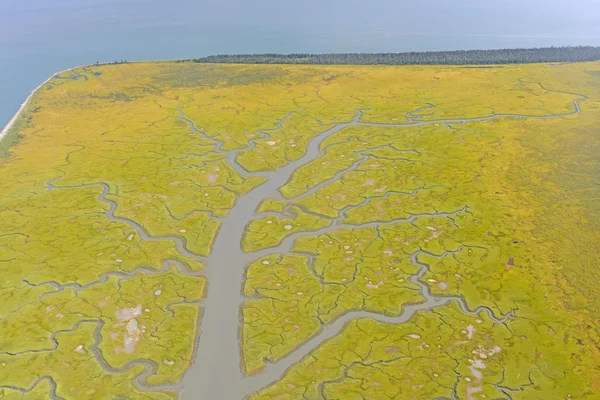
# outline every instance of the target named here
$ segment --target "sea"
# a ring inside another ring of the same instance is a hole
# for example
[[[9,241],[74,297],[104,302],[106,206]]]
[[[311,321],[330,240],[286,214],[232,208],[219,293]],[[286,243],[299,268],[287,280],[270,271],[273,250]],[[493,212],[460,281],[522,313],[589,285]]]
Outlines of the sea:
[[[0,1],[0,127],[7,123],[22,102],[36,86],[57,71],[74,66],[98,62],[185,59],[215,54],[259,53],[389,52],[582,45],[600,45],[600,3],[596,0],[344,0],[6,0]]]

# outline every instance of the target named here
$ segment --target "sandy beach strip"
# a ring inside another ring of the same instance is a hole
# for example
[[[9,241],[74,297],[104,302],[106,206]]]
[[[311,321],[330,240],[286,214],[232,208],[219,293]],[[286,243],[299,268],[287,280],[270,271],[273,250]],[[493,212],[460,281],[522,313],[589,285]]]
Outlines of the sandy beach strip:
[[[73,67],[57,72],[53,74],[43,82],[35,88],[20,106],[18,110],[4,127],[0,133],[0,142],[4,139],[12,127],[16,122],[21,113],[25,108],[28,104],[33,95],[43,86],[47,83],[53,78],[57,75],[71,71],[78,68],[84,67],[86,65],[79,66]]]
[[[0,132],[0,142],[5,138],[11,128],[16,122],[21,113],[25,108],[33,95],[43,86],[53,78],[57,75],[71,71],[80,68],[95,66],[97,64],[85,64],[77,66],[68,68],[57,72],[53,74],[47,79],[35,88],[20,106],[18,110]],[[127,64],[136,63],[161,62],[169,62],[180,61],[176,59],[170,60],[169,59],[165,60],[158,59],[156,60],[148,60],[132,61],[128,61]],[[110,64],[112,63],[102,63],[98,65],[102,65]]]

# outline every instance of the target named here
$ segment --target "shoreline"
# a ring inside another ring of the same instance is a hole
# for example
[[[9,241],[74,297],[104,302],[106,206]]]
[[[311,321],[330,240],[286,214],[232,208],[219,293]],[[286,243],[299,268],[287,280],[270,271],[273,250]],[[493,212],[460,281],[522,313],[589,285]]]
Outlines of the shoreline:
[[[25,100],[21,103],[19,107],[15,113],[8,122],[2,129],[0,132],[0,142],[2,142],[8,134],[10,130],[14,125],[25,108],[29,103],[34,94],[39,90],[47,83],[57,75],[67,72],[71,71],[78,68],[89,66],[90,65],[81,65],[72,67],[56,72],[52,74],[45,80],[34,89],[30,93]]]
[[[57,75],[71,71],[80,68],[91,67],[97,64],[83,64],[77,66],[71,67],[52,73],[49,77],[36,87],[35,87],[21,104],[15,113],[10,119],[4,126],[0,132],[0,143],[5,139],[8,134],[10,130],[16,122],[23,111],[35,93],[40,89],[53,78]],[[175,59],[173,60],[166,59],[164,60],[151,60],[131,61],[127,61],[127,64],[132,63],[164,62],[173,62],[180,61]],[[98,65],[107,65],[112,64],[109,62],[107,63],[101,63]]]

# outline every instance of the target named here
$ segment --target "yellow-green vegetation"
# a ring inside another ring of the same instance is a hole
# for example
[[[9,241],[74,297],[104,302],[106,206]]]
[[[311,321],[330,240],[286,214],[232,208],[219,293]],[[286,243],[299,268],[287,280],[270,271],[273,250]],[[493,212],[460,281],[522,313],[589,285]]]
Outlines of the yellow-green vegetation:
[[[383,324],[369,319],[360,319],[350,322],[341,334],[328,342],[300,363],[279,382],[250,399],[274,398],[304,398],[351,399],[374,398],[390,399],[397,398],[451,398],[455,393],[461,398],[504,398],[508,393],[513,398],[568,398],[584,384],[586,378],[571,369],[572,361],[558,355],[565,351],[578,352],[578,346],[574,343],[565,344],[561,338],[564,331],[553,331],[539,328],[529,321],[521,320],[520,326],[495,324],[483,312],[481,316],[466,315],[453,304],[430,311],[423,311],[414,316],[409,322],[398,325]],[[593,397],[595,392],[582,390],[578,397]],[[523,360],[533,360],[523,375]],[[518,330],[525,331],[528,336],[519,335]]]
[[[264,65],[210,65],[165,62],[84,67],[52,79],[33,96],[5,146],[20,138],[0,164],[0,398],[174,398],[205,328],[198,329],[205,289],[214,273],[246,275],[240,296],[242,366],[250,382],[260,373],[284,377],[252,395],[252,399],[532,398],[593,399],[600,390],[600,296],[598,292],[600,227],[599,186],[600,63],[506,65],[499,68]],[[230,242],[248,253],[249,265],[217,265],[210,252],[227,218],[246,204],[244,195],[281,173],[287,174]],[[346,317],[349,321],[330,340],[318,341],[319,336]],[[300,361],[285,371],[277,367],[288,358]],[[317,151],[306,152],[312,140],[322,140]],[[320,135],[337,125],[339,129],[326,138]]]
[[[269,199],[264,200],[259,206],[256,211],[259,212],[270,212],[268,211],[277,212],[283,212],[288,203],[284,201],[281,200]]]
[[[285,237],[293,233],[306,231],[317,230],[329,225],[329,221],[323,219],[316,215],[304,212],[298,207],[291,207],[289,213],[283,214],[283,217],[275,216],[268,216],[252,221],[248,226],[243,239],[242,246],[243,250],[249,252],[256,251],[263,248],[273,247],[280,243]]]
[[[399,258],[386,249],[383,240],[375,236],[372,231],[363,230],[349,231],[334,231],[331,236],[299,240],[295,250],[307,254],[314,248],[318,255],[313,259],[306,255],[270,256],[257,261],[248,267],[244,295],[260,298],[246,302],[243,312],[244,329],[243,346],[247,373],[255,372],[264,366],[264,360],[276,361],[317,333],[320,328],[346,312],[363,309],[388,315],[397,315],[405,304],[420,300],[416,285],[407,281],[408,276],[418,269],[405,258]]]
[[[143,393],[133,388],[130,382],[132,378],[144,371],[143,365],[136,366],[124,372],[111,374],[103,370],[90,353],[95,345],[93,339],[94,331],[96,324],[92,322],[83,322],[71,330],[57,333],[55,338],[59,345],[51,352],[17,354],[18,355],[0,355],[1,375],[4,394],[9,394],[8,398],[18,398],[16,391],[10,389],[20,387],[29,388],[42,376],[51,375],[57,387],[57,395],[62,397],[87,399],[110,398],[114,396],[155,399],[176,399],[175,393]],[[47,392],[32,398],[49,398]]]
[[[20,387],[22,382],[28,384],[40,376],[53,376],[61,392],[68,386],[74,391],[66,395],[76,396],[77,390],[82,390],[87,377],[82,375],[80,383],[67,383],[73,375],[71,370],[58,367],[60,363],[72,364],[74,368],[88,370],[80,373],[92,374],[93,369],[99,372],[98,387],[82,393],[79,397],[92,399],[107,396],[110,389],[102,387],[107,380],[121,379],[102,372],[94,356],[100,357],[115,369],[122,369],[140,357],[135,353],[138,346],[145,348],[145,359],[155,365],[155,372],[147,381],[152,384],[170,383],[172,377],[182,375],[190,360],[193,336],[178,333],[194,331],[199,311],[196,304],[203,296],[204,279],[200,277],[187,278],[177,273],[177,269],[171,268],[163,273],[156,274],[140,273],[128,279],[110,278],[103,282],[78,290],[70,287],[61,291],[47,293],[37,301],[23,306],[4,317],[0,328],[1,346],[4,352],[2,357],[1,381]],[[101,343],[90,342],[86,334],[96,329],[102,339]],[[137,391],[124,385],[120,390],[133,396]],[[20,371],[18,377],[11,374],[16,370]]]

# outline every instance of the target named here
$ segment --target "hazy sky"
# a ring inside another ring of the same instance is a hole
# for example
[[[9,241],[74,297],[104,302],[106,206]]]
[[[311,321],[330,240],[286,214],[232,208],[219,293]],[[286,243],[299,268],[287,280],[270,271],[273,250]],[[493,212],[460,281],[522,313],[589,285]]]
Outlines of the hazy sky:
[[[0,0],[0,92],[0,126],[6,121],[29,91],[53,72],[74,65],[98,61],[187,58],[217,53],[288,52],[370,52],[542,46],[587,44],[600,45],[600,2],[596,0],[565,1],[561,0],[306,0],[298,1],[266,0]]]

